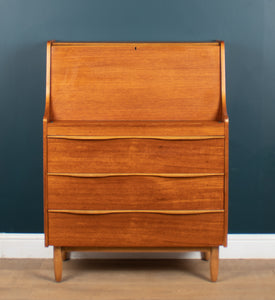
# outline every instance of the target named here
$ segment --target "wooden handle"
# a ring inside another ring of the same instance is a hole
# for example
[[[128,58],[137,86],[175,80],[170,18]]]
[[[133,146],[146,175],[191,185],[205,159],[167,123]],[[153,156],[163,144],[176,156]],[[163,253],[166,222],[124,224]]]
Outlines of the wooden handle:
[[[224,173],[48,173],[49,176],[58,176],[79,177],[92,177],[97,178],[121,176],[148,176],[156,177],[177,178],[199,177],[214,176],[224,176]]]
[[[60,139],[77,140],[104,140],[125,139],[147,139],[168,140],[198,140],[217,139],[223,139],[225,135],[217,136],[73,136],[65,135],[67,136],[61,135],[49,135],[48,138]]]
[[[225,211],[223,210],[59,210],[51,209],[47,211],[50,213],[61,213],[76,214],[97,215],[113,214],[128,213],[146,213],[172,215],[185,215],[211,213],[220,213]]]

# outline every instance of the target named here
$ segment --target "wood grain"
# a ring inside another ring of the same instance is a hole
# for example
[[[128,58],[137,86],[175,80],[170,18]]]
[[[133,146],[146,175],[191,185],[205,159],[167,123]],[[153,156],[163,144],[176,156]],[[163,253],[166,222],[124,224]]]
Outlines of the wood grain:
[[[47,42],[47,74],[45,112],[43,120],[44,210],[45,246],[54,245],[55,279],[60,282],[62,275],[62,261],[67,251],[80,250],[116,251],[122,249],[163,251],[168,249],[177,251],[186,249],[203,252],[206,259],[210,253],[211,280],[216,282],[218,274],[218,245],[227,245],[228,218],[228,168],[229,122],[226,106],[225,63],[225,42],[201,43],[63,43]]]
[[[51,109],[53,120],[217,120],[220,102],[220,48],[218,44],[196,45],[180,43],[163,44],[159,43],[141,43],[137,45],[132,43],[115,44],[105,42],[105,45],[100,44],[89,47],[82,45],[75,46],[69,45],[58,46],[56,43],[52,48],[51,97]]]
[[[222,176],[225,174],[223,173],[58,173],[53,173],[49,172],[48,175],[51,176],[63,176],[72,177],[93,178],[114,177],[120,176],[118,177],[129,176],[144,176],[142,177],[149,176],[155,177],[174,178],[180,178],[199,177],[218,176]]]
[[[109,173],[115,172],[122,173],[201,173],[222,173],[224,170],[224,140],[220,139],[181,141],[140,140],[130,139],[96,141],[74,140],[48,139],[48,172],[57,172],[90,173],[94,172]]]
[[[146,214],[150,213],[150,214],[171,215],[194,215],[201,214],[216,213],[220,213],[225,211],[223,210],[197,210],[199,209],[193,210],[127,210],[123,209],[119,210],[72,210],[59,209],[61,210],[55,209],[49,209],[48,212],[51,213],[58,213],[80,215],[98,215],[119,214],[130,214],[134,213],[139,214]]]
[[[167,140],[172,140],[170,141],[179,140],[200,140],[215,139],[224,138],[224,136],[172,136],[120,136],[116,135],[112,136],[80,136],[60,135],[48,135],[48,138],[58,139],[79,140],[104,140],[125,139],[146,139]]]
[[[47,119],[43,119],[43,194],[44,218],[44,226],[45,242],[45,246],[48,246],[48,213],[47,215],[48,207],[48,161],[47,156],[48,150],[47,152],[48,147],[47,142]]]
[[[224,236],[224,240],[223,244],[226,248],[227,244],[228,222],[228,205],[229,183],[229,119],[227,114],[226,101],[226,82],[225,61],[225,49],[224,42],[221,42],[221,90],[222,112],[222,119],[224,123],[224,127],[225,137],[224,141],[225,145],[224,144],[225,154],[225,161],[224,159],[225,165],[224,171],[225,173],[225,182],[224,189],[225,187],[224,197],[225,217]]]
[[[46,71],[46,89],[45,108],[43,120],[49,122],[51,121],[50,117],[50,113],[51,95],[51,55],[52,45],[52,41],[48,41],[47,44],[47,52]]]
[[[61,247],[56,247],[55,245],[54,250],[54,268],[55,278],[56,282],[60,282],[62,279],[62,252]]]
[[[49,243],[56,246],[75,246],[79,247],[83,246],[100,247],[194,247],[204,247],[217,246],[223,242],[224,229],[224,213],[213,213],[197,215],[174,215],[144,214],[132,213],[128,214],[92,215],[80,215],[57,213],[49,213]]]
[[[52,41],[48,41],[50,42],[47,42],[47,51],[46,74],[46,93],[45,106],[45,110],[43,118],[43,194],[44,216],[44,224],[45,242],[45,246],[48,246],[48,214],[47,216],[48,206],[47,196],[48,188],[48,175],[47,177],[48,169],[48,156],[47,158],[48,150],[47,140],[48,128],[48,124],[50,120],[50,88],[51,76],[50,78],[51,72],[51,49]]]
[[[190,178],[186,177],[180,178],[164,178],[149,176],[121,176],[92,178],[64,176],[48,176],[48,209],[77,209],[81,210],[122,209],[148,209],[177,210],[208,209],[223,209],[224,203],[224,176],[194,177]]]
[[[212,247],[210,251],[210,270],[211,280],[212,282],[216,282],[218,277],[219,261],[219,247]]]
[[[128,48],[129,44],[135,46],[147,44],[149,43],[141,42],[130,42],[132,43],[126,42],[99,42],[101,43],[96,42],[92,42],[86,41],[88,42],[53,42],[53,46],[61,46],[82,47],[97,47],[95,48],[101,47],[105,48],[107,46],[117,47],[120,48],[124,46]],[[172,45],[180,45],[184,47],[205,46],[220,46],[221,41],[214,41],[212,42],[161,42],[149,42],[156,47],[169,47]]]
[[[59,120],[48,123],[48,135],[84,136],[160,136],[164,137],[169,136],[224,136],[224,126],[223,122],[213,121],[71,121],[57,121]]]
[[[61,247],[66,251],[74,251],[85,252],[90,251],[99,252],[132,252],[130,253],[137,252],[154,252],[158,253],[165,252],[185,252],[202,251],[206,251],[210,253],[210,251],[211,247],[149,247],[151,248],[145,247],[94,247]]]
[[[151,248],[145,247],[107,247],[109,248],[103,247],[61,247],[66,251],[72,251],[87,252],[91,251],[98,252],[146,252],[159,252],[157,253],[166,252],[185,252],[202,251],[206,251],[210,252],[211,247],[149,247]]]
[[[221,96],[222,112],[222,116],[221,120],[224,122],[228,121],[228,117],[226,103],[226,80],[225,61],[225,46],[223,41],[222,40],[220,48],[221,54],[220,53],[221,57]]]
[[[224,259],[220,261],[221,269],[218,284],[208,283],[209,273],[208,263],[195,259],[184,259],[185,257],[178,254],[172,255],[172,259],[165,259],[166,254],[136,254],[128,255],[107,253],[99,255],[106,258],[99,259],[97,254],[91,255],[89,259],[85,259],[86,255],[83,255],[83,259],[77,259],[64,263],[64,283],[56,284],[53,279],[52,268],[52,261],[48,259],[0,259],[0,265],[1,299],[6,300],[17,300],[21,299],[34,300],[72,300],[85,299],[107,300],[114,299],[143,300],[209,300],[274,300],[275,288],[274,281],[275,259]],[[97,251],[107,251],[104,247]],[[142,248],[138,251],[147,251]],[[136,259],[124,259],[132,257]]]

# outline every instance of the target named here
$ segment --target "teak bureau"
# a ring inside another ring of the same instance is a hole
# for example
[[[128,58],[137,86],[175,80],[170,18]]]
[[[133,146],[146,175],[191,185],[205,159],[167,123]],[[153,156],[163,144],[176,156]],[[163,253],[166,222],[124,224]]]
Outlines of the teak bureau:
[[[219,257],[219,245],[227,245],[228,209],[228,119],[226,108],[224,42],[198,43],[66,43],[50,41],[47,45],[47,74],[45,115],[43,121],[44,179],[44,204],[45,246],[54,245],[54,264],[56,281],[60,281],[62,276],[62,262],[70,251],[199,251],[205,260],[210,259],[211,281],[217,281]]]

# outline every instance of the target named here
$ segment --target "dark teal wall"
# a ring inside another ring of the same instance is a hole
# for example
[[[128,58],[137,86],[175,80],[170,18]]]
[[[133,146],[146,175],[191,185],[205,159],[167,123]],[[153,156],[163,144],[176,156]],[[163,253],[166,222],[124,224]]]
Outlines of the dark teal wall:
[[[52,39],[67,41],[206,41],[219,39],[226,41],[227,89],[227,98],[230,121],[230,198],[229,229],[231,233],[268,233],[275,232],[275,98],[275,1],[253,0],[197,0],[189,1],[111,0],[0,0],[0,146],[0,185],[0,232],[43,232],[42,163],[42,118],[44,110],[45,82],[46,41]]]

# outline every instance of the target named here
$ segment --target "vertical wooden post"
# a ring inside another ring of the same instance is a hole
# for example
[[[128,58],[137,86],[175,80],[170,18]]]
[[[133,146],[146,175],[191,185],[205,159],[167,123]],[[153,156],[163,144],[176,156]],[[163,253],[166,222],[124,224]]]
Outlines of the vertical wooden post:
[[[212,247],[210,251],[210,268],[211,280],[212,282],[216,282],[217,281],[219,265],[219,247]]]
[[[201,259],[207,261],[210,259],[210,251],[205,251],[207,252],[201,252]]]
[[[62,255],[62,261],[65,261],[70,259],[70,252],[66,251],[63,249],[61,249]]]
[[[62,280],[62,251],[61,247],[54,247],[54,265],[55,279],[58,283],[59,282]]]

